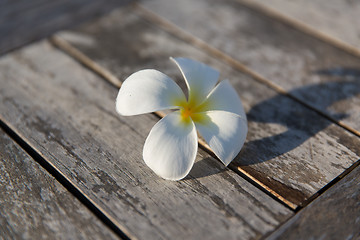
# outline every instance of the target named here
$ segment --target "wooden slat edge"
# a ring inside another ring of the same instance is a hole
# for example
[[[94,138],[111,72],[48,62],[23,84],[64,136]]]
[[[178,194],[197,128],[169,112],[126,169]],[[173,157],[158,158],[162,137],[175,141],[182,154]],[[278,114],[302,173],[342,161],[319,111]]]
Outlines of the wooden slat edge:
[[[89,69],[97,74],[117,88],[120,88],[123,82],[119,79],[113,74],[105,68],[101,66],[74,47],[69,43],[60,37],[59,37],[55,35],[49,38],[50,43],[51,43],[56,47],[60,49],[69,55]],[[158,111],[153,113],[159,117],[162,118],[166,115],[163,111]]]
[[[356,191],[349,191],[349,188],[357,188],[353,185],[358,181],[353,181],[360,169],[359,167],[360,159],[350,167],[352,170],[340,175],[338,180],[333,184],[329,186],[320,194],[315,197],[310,205],[302,209],[289,219],[278,226],[272,233],[266,235],[261,239],[346,239],[358,239],[358,236],[354,236],[353,234],[349,234],[349,230],[355,232],[359,235],[357,220],[357,208]],[[346,231],[341,231],[338,224],[345,224],[351,228]],[[336,198],[339,198],[342,202],[335,205]],[[285,231],[290,228],[292,228],[290,232],[290,237]],[[350,205],[344,206],[340,205],[344,202]],[[351,219],[353,222],[346,221],[346,218]],[[338,221],[334,223],[334,219],[338,219]],[[339,190],[338,195],[334,192]],[[354,174],[351,176],[347,175]]]
[[[254,177],[249,173],[242,168],[241,167],[237,167],[237,170],[253,181],[261,187],[267,191],[281,202],[288,206],[290,209],[295,210],[296,210],[298,206],[295,204],[289,201],[272,189]]]
[[[348,168],[338,176],[331,181],[314,194],[309,198],[300,206],[295,210],[298,211],[302,209],[315,200],[319,197],[329,189],[335,185],[344,178],[348,175],[356,168],[360,166],[360,159],[354,163]]]
[[[116,87],[120,88],[120,87],[122,83],[119,79],[112,74],[106,69],[102,67],[78,50],[72,46],[67,42],[59,37],[53,36],[52,35],[49,39],[52,44],[62,50],[88,68],[94,72],[108,81],[113,85]]]
[[[356,57],[360,57],[360,49],[354,46],[349,44],[344,41],[331,36],[308,25],[298,20],[291,18],[280,12],[256,2],[249,0],[236,0],[242,5],[249,8],[275,19],[287,24],[288,25],[316,38],[344,51]]]

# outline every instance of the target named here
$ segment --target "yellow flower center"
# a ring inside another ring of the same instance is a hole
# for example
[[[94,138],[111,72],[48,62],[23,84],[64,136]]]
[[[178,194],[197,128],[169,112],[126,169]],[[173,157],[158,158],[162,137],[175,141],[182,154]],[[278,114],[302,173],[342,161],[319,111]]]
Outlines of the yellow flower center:
[[[183,119],[187,119],[187,118],[191,117],[192,113],[192,109],[187,107],[185,107],[185,108],[181,110],[181,115]]]
[[[182,120],[186,123],[190,123],[191,120],[195,122],[199,122],[204,121],[206,117],[205,118],[204,110],[208,104],[207,102],[203,102],[202,104],[198,105],[195,104],[195,101],[188,101],[190,102],[184,101],[186,102],[181,102],[180,104],[176,104],[180,107],[180,113]]]

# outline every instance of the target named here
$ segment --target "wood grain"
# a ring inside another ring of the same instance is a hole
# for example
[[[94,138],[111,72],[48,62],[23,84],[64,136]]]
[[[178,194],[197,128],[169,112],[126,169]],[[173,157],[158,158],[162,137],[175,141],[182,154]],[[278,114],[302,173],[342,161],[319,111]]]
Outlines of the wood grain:
[[[349,53],[309,35],[297,30],[283,22],[267,16],[262,13],[246,7],[237,0],[218,1],[214,0],[204,0],[193,2],[189,0],[184,1],[151,0],[143,2],[142,6],[194,36],[201,39],[206,46],[211,46],[217,49],[253,70],[255,75],[264,77],[286,91],[291,95],[311,106],[346,126],[355,133],[360,135],[360,76],[359,72],[360,64],[360,58],[356,57]]]
[[[190,45],[150,24],[135,12],[131,13],[130,9],[121,9],[99,20],[71,31],[62,32],[59,36],[70,43],[98,64],[112,72],[120,79],[124,79],[135,71],[147,68],[155,68],[173,77],[182,88],[186,88],[178,69],[168,60],[169,56],[183,56],[193,58],[209,64],[221,71],[221,79],[229,79],[241,97],[248,115],[249,125],[249,131],[245,147],[230,167],[234,170],[251,177],[260,184],[277,193],[296,207],[341,173],[360,157],[359,138],[350,134],[313,112],[287,97],[279,94],[238,71],[215,59],[208,56]]]
[[[45,41],[23,49],[0,59],[1,86],[0,91],[1,104],[0,109],[2,119],[45,158],[63,174],[112,219],[114,223],[130,237],[142,239],[168,239],[172,238],[238,239],[256,239],[271,231],[291,215],[291,211],[256,188],[201,150],[197,156],[197,161],[189,176],[184,181],[174,182],[160,179],[142,161],[142,148],[146,137],[152,126],[159,120],[152,114],[130,117],[119,117],[115,111],[115,99],[118,90]]]
[[[1,195],[0,200],[0,239],[120,239],[83,205],[69,192],[15,143],[0,129],[0,191]]]
[[[111,0],[102,1],[98,0],[51,0],[53,1],[39,0],[26,1],[20,0],[15,0],[11,1],[0,1],[0,55],[13,49],[21,46],[27,43],[46,37],[59,30],[73,27],[84,21],[90,20],[115,8],[120,6],[126,2],[130,2],[130,0],[117,1]]]
[[[348,1],[343,1],[329,0],[331,1],[319,0],[314,1],[306,0],[289,1],[279,0],[255,0],[254,2],[274,10],[280,14],[303,23],[312,28],[327,35],[340,40],[359,49],[360,51],[360,18],[358,17],[360,13],[360,2],[352,0]]]
[[[358,167],[314,201],[308,206],[297,214],[266,239],[350,239],[360,239],[360,230],[359,226],[360,220],[360,168]]]

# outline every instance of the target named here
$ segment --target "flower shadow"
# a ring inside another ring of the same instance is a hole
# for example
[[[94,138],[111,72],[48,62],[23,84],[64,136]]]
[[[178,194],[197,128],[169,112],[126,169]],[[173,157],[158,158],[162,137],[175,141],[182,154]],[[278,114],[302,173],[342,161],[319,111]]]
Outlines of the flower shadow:
[[[310,138],[330,125],[330,121],[289,98],[279,94],[260,103],[251,108],[247,115],[249,123],[249,128],[248,139],[243,148],[234,161],[236,165],[243,166],[261,163],[287,153],[301,145]],[[292,90],[290,94],[299,98],[305,99],[318,109],[326,110],[330,114],[332,118],[338,121],[349,116],[341,111],[334,112],[328,108],[336,103],[353,97],[360,94],[360,70],[349,68],[332,68],[315,71],[314,74],[321,75],[326,75],[331,81],[319,84],[313,84]],[[270,136],[259,138],[260,132],[263,131],[263,135],[270,135]]]
[[[193,166],[193,167],[190,172],[184,179],[184,180],[191,179],[193,178],[198,179],[221,173],[221,172],[228,171],[228,169],[218,161],[213,161],[212,157],[206,157],[196,161]]]

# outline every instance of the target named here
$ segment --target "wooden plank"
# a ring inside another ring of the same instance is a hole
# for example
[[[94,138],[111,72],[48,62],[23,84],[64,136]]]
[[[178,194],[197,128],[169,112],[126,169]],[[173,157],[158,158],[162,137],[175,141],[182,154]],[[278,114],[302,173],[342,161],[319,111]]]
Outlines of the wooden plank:
[[[297,214],[266,239],[340,239],[360,239],[360,230],[359,226],[360,220],[360,167],[357,167],[343,179],[314,201],[308,206]]]
[[[178,69],[168,60],[168,56],[186,56],[205,62],[220,70],[222,79],[229,79],[241,97],[248,115],[249,125],[249,133],[244,149],[230,167],[235,170],[240,171],[250,177],[269,190],[273,190],[295,207],[303,202],[342,172],[360,157],[359,138],[350,134],[313,112],[285,96],[281,95],[217,60],[209,57],[199,50],[171,35],[150,24],[135,12],[131,13],[130,9],[124,9],[115,12],[93,23],[80,27],[73,31],[66,31],[59,35],[97,63],[112,72],[120,79],[124,79],[135,71],[147,68],[155,68],[174,77],[181,86],[186,88]]]
[[[0,239],[120,239],[115,234],[69,192],[15,143],[0,129],[0,190],[1,194],[0,201]]]
[[[265,194],[232,171],[225,168],[217,161],[200,149],[194,168],[185,180],[177,182],[163,180],[156,176],[142,161],[142,148],[146,137],[152,126],[159,120],[152,114],[130,117],[119,117],[115,111],[115,100],[118,90],[79,64],[74,60],[46,42],[41,42],[0,59],[0,83],[1,118],[20,135],[48,161],[104,212],[121,230],[131,237],[143,239],[201,239],[236,239],[240,236],[245,239],[256,239],[271,231],[292,214],[290,210]]]
[[[360,75],[358,70],[360,66],[360,58],[356,57],[351,54],[309,35],[305,34],[282,22],[246,7],[237,0],[218,1],[214,0],[204,0],[193,2],[189,0],[183,1],[151,0],[142,3],[145,8],[150,10],[196,37],[202,40],[202,45],[206,50],[210,46],[214,48],[213,52],[223,58],[231,57],[231,60],[242,63],[240,69],[245,70],[260,79],[266,78],[271,83],[275,83],[278,89],[287,91],[293,96],[327,115],[360,136]],[[194,43],[199,41],[195,37]],[[217,52],[218,48],[221,52]]]
[[[59,30],[75,26],[82,22],[86,21],[105,13],[114,8],[120,6],[126,2],[130,2],[130,0],[116,1],[108,0],[104,1],[96,0],[54,0],[50,1],[44,0],[39,0],[25,1],[15,0],[13,1],[4,1],[0,2],[0,55],[6,52],[30,42],[36,40],[43,38]]]
[[[320,32],[358,48],[360,51],[360,17],[359,19],[360,11],[360,1],[347,1],[325,0],[318,0],[314,1],[306,0],[289,1],[279,0],[255,0],[254,2],[261,6],[265,6],[271,10],[276,12],[292,20],[295,20],[306,25],[311,28],[315,29]],[[250,1],[246,1],[247,4]]]

